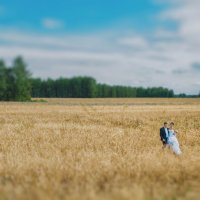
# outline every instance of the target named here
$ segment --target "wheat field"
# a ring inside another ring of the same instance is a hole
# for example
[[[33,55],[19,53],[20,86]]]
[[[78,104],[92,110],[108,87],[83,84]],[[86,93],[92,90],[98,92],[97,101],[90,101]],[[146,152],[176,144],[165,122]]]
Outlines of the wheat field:
[[[0,199],[17,200],[42,200],[53,199],[88,200],[92,199],[119,200],[150,200],[154,199],[158,200],[179,199],[196,200],[200,199],[200,99],[45,99],[46,102],[41,102],[26,103],[0,103]],[[163,151],[159,136],[159,130],[164,121],[173,121],[177,130],[179,131],[178,137],[183,154],[179,157],[175,156],[168,148]]]

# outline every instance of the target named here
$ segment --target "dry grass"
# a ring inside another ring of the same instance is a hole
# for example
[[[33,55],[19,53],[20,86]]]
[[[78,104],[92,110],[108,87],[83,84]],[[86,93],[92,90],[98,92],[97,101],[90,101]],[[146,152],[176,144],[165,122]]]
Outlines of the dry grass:
[[[107,99],[89,100],[73,99],[65,100],[53,99],[46,103],[0,103],[0,199],[27,199],[71,199],[106,199],[148,199],[199,199],[200,191],[200,99],[127,99]],[[180,131],[178,136],[183,153],[182,157],[177,157],[167,149],[163,152],[159,136],[159,128],[165,120],[176,122],[176,129]]]

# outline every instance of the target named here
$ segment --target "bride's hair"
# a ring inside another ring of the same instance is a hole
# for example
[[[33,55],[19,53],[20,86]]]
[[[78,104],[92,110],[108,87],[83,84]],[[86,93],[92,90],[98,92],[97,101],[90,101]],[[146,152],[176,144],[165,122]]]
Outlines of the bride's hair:
[[[170,125],[174,125],[174,122],[171,122]]]

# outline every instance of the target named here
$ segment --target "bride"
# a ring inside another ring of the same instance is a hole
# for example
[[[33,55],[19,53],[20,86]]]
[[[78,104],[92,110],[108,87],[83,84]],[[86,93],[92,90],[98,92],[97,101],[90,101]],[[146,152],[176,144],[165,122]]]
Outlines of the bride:
[[[171,121],[169,129],[168,132],[169,130],[168,140],[168,144],[169,146],[173,151],[176,155],[180,155],[182,153],[180,149],[178,139],[177,141],[176,134],[178,132],[173,129],[174,123],[172,122]]]

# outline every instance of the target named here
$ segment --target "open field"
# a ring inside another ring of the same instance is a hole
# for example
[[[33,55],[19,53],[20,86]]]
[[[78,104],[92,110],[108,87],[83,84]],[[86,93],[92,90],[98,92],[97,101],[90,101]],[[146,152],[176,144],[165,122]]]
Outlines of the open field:
[[[19,103],[0,103],[0,199],[21,200],[69,199],[73,200],[100,199],[127,200],[137,199],[141,200],[164,199],[177,199],[198,200],[200,196],[200,99],[45,99],[49,102]],[[165,121],[175,121],[175,127],[179,132],[178,138],[180,142],[183,153],[182,157],[177,157],[169,150],[163,151],[159,136],[159,129]]]

